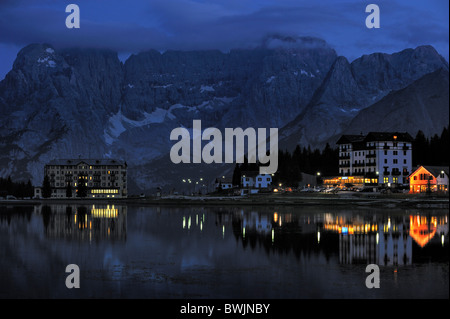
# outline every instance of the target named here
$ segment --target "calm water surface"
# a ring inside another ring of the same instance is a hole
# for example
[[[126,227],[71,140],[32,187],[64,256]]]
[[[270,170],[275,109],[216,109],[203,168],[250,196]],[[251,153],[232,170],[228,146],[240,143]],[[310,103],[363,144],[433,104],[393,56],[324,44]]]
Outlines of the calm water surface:
[[[448,210],[434,209],[390,210],[313,207],[146,207],[107,205],[52,205],[48,206],[0,206],[0,298],[275,298],[449,298],[449,263]],[[368,275],[365,271],[367,264],[377,264],[380,269],[380,289],[368,289],[365,284]],[[80,270],[80,289],[68,289],[65,284],[68,275],[65,271],[68,264],[77,264]]]

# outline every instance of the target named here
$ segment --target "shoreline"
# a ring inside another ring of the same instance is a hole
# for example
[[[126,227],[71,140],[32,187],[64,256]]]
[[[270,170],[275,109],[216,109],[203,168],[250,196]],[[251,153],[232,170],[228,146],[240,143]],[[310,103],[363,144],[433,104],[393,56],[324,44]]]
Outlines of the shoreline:
[[[60,204],[96,204],[105,205],[109,204],[122,205],[155,206],[250,206],[273,205],[284,206],[351,205],[362,207],[379,207],[391,208],[400,207],[423,208],[449,208],[449,197],[444,195],[435,196],[403,194],[354,193],[330,194],[278,194],[252,195],[244,197],[240,196],[214,196],[210,195],[202,196],[171,196],[138,198],[104,199],[97,198],[45,199],[29,199],[7,200],[0,200],[0,206]]]

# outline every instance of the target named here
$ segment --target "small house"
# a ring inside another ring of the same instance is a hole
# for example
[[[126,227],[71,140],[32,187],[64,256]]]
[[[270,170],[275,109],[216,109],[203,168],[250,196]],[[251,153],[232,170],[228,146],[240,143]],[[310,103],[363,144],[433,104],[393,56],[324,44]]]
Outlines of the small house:
[[[449,186],[449,179],[448,175],[449,169],[448,167],[440,166],[420,166],[409,176],[410,186],[410,193],[417,193],[436,192],[447,193]]]

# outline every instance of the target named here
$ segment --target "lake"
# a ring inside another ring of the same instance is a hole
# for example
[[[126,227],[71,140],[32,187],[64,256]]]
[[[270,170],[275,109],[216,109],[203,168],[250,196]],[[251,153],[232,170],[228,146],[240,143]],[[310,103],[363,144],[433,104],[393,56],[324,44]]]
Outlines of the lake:
[[[448,209],[379,209],[343,207],[311,206],[307,207],[277,206],[270,207],[228,206],[195,207],[95,205],[60,205],[0,206],[0,298],[136,298],[187,299],[230,298],[269,299],[390,298],[449,298],[449,262]],[[65,268],[72,264],[78,265],[80,287],[68,289],[65,280],[73,274]],[[379,288],[367,288],[366,279],[373,273],[365,268],[370,264],[376,265],[379,270]]]

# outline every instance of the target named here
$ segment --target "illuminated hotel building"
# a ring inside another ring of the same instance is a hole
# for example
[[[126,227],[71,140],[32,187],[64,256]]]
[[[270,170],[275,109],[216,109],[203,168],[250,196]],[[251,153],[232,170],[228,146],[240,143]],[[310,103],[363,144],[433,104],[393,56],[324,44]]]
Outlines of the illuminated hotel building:
[[[122,198],[127,197],[127,166],[126,162],[110,159],[64,159],[59,160],[54,160],[45,165],[44,172],[49,178],[52,191],[51,198],[66,198],[68,185],[71,184],[72,194],[73,198],[77,197],[79,183],[84,182],[86,186],[86,198]]]
[[[370,132],[366,135],[343,135],[336,143],[339,147],[339,176],[324,179],[325,186],[342,186],[346,184],[351,184],[357,187],[367,185],[371,186],[384,185],[388,187],[408,183],[408,177],[411,172],[412,166],[412,137],[407,133]]]

